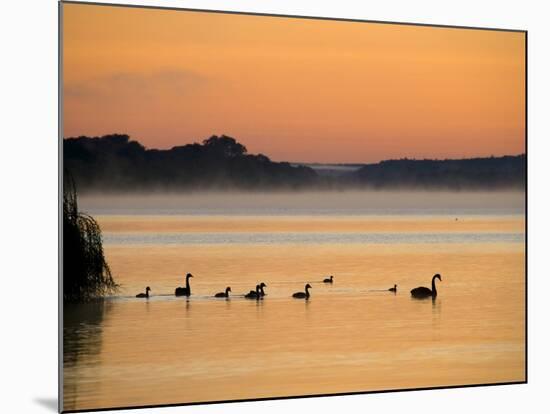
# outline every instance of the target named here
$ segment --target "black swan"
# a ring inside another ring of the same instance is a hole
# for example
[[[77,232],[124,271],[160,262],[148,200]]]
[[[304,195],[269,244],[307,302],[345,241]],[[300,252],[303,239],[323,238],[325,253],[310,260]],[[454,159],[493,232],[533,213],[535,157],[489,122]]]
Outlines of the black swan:
[[[298,298],[302,299],[303,298],[307,299],[310,297],[309,290],[311,288],[312,288],[310,284],[309,283],[305,285],[305,292],[297,292],[292,295],[294,298]]]
[[[430,290],[429,288],[425,287],[418,287],[414,289],[411,290],[411,295],[416,298],[421,298],[434,297],[434,299],[437,295],[437,291],[436,288],[435,279],[437,279],[441,282],[441,278],[440,274],[435,274],[432,278],[432,289]]]
[[[264,291],[264,287],[268,287],[267,286],[264,282],[261,282],[260,285],[257,285],[257,289],[259,286],[260,292],[260,296],[266,296],[266,293]],[[252,290],[248,293],[251,295],[256,295],[256,291],[254,290]]]
[[[331,275],[330,277],[323,280],[323,283],[333,283],[333,276]]]
[[[397,286],[395,283],[393,288],[389,288],[388,291],[396,293],[397,291]]]
[[[225,289],[225,292],[220,292],[215,294],[215,297],[221,298],[222,297],[228,298],[229,297],[229,293],[231,290],[230,286]]]
[[[262,299],[260,285],[256,285],[256,289],[255,291],[251,291],[247,294],[244,297],[247,299],[254,299],[258,300]]]
[[[145,293],[140,293],[136,295],[136,298],[149,298],[149,292],[151,289],[148,285],[145,290]]]
[[[186,276],[186,286],[185,288],[181,287],[177,287],[175,290],[175,296],[190,296],[191,294],[191,289],[189,281],[189,278],[193,277],[193,275],[189,273]]]

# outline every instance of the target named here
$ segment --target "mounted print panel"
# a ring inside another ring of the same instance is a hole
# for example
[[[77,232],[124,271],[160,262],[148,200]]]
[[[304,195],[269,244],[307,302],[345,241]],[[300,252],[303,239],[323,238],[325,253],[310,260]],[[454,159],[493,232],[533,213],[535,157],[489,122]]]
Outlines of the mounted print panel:
[[[64,412],[122,408],[526,382],[526,31],[470,28],[61,2],[62,196],[62,357],[60,399]]]

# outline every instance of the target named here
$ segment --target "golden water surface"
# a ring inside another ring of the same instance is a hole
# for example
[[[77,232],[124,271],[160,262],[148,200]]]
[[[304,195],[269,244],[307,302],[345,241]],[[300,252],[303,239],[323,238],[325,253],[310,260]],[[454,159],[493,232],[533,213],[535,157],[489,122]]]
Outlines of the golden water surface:
[[[106,258],[121,289],[117,296],[98,303],[67,306],[65,310],[64,345],[64,410],[379,390],[518,381],[525,381],[525,262],[523,234],[524,222],[522,215],[460,217],[432,216],[334,216],[135,216],[107,215],[97,217],[104,233]],[[441,273],[436,300],[411,300],[409,290],[420,285],[429,287],[432,274]],[[184,274],[193,273],[191,298],[173,297],[174,287],[184,285]],[[263,301],[247,300],[242,296],[263,280],[267,294]],[[306,282],[312,285],[310,300],[291,299],[292,292],[302,291]],[[231,285],[233,296],[228,300],[211,297],[222,290]],[[151,299],[136,299],[135,294],[144,291],[145,285],[152,288]],[[328,275],[334,275],[333,286],[320,282]],[[371,239],[351,238],[371,234],[377,236]],[[397,283],[397,294],[386,291]]]

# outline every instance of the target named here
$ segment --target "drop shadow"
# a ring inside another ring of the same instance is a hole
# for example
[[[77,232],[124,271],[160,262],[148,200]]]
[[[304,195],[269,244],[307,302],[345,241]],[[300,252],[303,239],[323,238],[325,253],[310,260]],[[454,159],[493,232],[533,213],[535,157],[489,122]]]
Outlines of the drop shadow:
[[[45,398],[39,397],[41,398],[34,398],[34,402],[50,411],[54,412],[58,412],[59,410],[59,403],[57,398]]]

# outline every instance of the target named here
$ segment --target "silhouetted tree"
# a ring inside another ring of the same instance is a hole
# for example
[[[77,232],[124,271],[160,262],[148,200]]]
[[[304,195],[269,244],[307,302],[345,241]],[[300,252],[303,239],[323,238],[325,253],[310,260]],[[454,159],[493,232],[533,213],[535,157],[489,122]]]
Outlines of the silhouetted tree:
[[[65,301],[84,301],[103,296],[115,292],[118,286],[114,281],[109,267],[104,258],[100,226],[92,217],[78,211],[77,196],[75,185],[69,173],[65,170],[64,177],[63,206],[63,296]]]
[[[212,153],[220,156],[226,158],[232,158],[242,156],[247,153],[246,147],[236,141],[234,138],[224,135],[220,137],[214,135],[209,138],[204,140],[203,144],[206,150]]]
[[[80,189],[106,191],[136,191],[156,189],[171,190],[234,188],[249,189],[303,188],[312,185],[317,178],[316,174],[311,168],[292,166],[287,163],[272,162],[266,155],[249,155],[245,146],[237,142],[234,138],[223,135],[210,137],[201,144],[197,143],[174,147],[168,150],[147,150],[138,142],[130,140],[128,135],[114,134],[101,137],[86,137],[68,138],[64,140],[64,165],[71,170]]]

